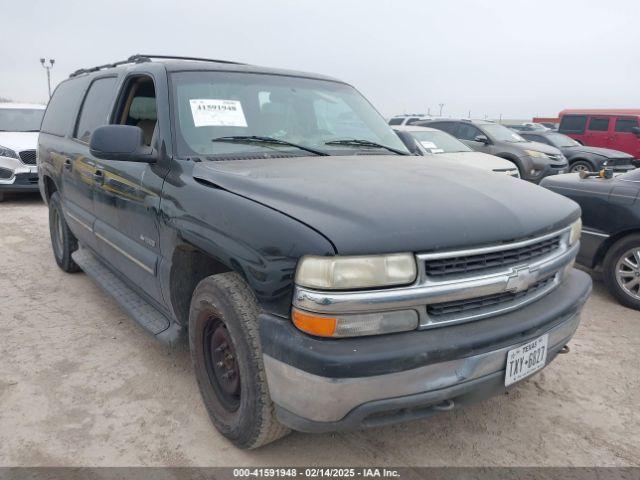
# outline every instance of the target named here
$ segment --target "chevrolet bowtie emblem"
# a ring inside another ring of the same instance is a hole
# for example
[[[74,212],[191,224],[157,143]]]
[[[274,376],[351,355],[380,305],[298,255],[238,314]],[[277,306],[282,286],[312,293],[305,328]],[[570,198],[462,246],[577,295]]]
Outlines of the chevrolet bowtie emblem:
[[[509,275],[509,278],[505,290],[515,292],[519,292],[527,290],[535,281],[537,276],[537,272],[529,270],[529,267],[514,267]]]

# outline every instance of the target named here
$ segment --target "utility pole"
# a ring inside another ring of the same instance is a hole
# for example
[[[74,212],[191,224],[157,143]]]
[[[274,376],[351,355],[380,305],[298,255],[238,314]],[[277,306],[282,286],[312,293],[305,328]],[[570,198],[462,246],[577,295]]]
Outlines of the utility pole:
[[[49,59],[47,64],[47,60],[44,58],[40,58],[40,62],[43,67],[44,67],[46,71],[47,77],[48,90],[49,98],[51,98],[51,87],[50,70],[52,69],[55,62],[55,59]]]
[[[427,115],[430,116],[431,116],[430,109],[430,107],[428,107],[427,110]]]
[[[442,111],[445,104],[443,103],[438,104],[439,106],[439,117],[442,117]]]

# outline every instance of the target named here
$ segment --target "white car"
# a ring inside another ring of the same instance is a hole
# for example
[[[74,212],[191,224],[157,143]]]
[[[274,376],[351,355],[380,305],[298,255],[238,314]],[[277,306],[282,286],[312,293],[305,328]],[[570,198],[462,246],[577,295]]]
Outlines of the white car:
[[[14,103],[0,103],[0,201],[3,201],[5,192],[38,191],[38,168],[36,162],[36,150],[40,126],[45,109],[45,105]]]
[[[503,158],[475,151],[448,133],[432,128],[417,126],[396,126],[394,129],[403,142],[412,153],[426,156],[438,154],[438,159],[449,161],[466,166],[485,170],[520,178],[519,171],[515,164]]]

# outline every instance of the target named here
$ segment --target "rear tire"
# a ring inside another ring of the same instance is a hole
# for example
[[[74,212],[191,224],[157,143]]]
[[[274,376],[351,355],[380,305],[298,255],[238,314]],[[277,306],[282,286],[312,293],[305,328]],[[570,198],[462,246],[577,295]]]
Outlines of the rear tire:
[[[262,357],[258,326],[259,307],[253,293],[239,275],[232,271],[208,277],[200,282],[193,293],[189,317],[189,339],[192,358],[198,384],[206,409],[215,427],[238,447],[246,449],[253,449],[274,441],[289,433],[289,429],[279,423],[276,418],[274,405],[269,393]]]
[[[49,226],[52,248],[56,262],[61,269],[68,273],[80,272],[79,268],[70,255],[78,249],[78,241],[69,228],[64,217],[59,192],[54,192],[49,199]]]
[[[612,245],[606,255],[603,264],[604,279],[607,287],[613,296],[623,305],[640,311],[640,234],[633,234],[622,238]]]
[[[582,171],[586,171],[591,172],[595,171],[595,166],[590,162],[582,160],[579,160],[572,163],[571,163],[569,171],[572,173],[578,173]]]

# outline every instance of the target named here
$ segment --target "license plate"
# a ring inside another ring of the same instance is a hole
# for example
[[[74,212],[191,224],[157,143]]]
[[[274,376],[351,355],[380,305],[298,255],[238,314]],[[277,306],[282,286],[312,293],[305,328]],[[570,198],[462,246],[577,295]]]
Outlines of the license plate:
[[[545,335],[509,351],[507,355],[505,382],[505,386],[508,386],[523,379],[544,367],[547,355],[548,334]]]

